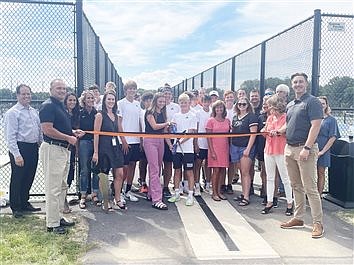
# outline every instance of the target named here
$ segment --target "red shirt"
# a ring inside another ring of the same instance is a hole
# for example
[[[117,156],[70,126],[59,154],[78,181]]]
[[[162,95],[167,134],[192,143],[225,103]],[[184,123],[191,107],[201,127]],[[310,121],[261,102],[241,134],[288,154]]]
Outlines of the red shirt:
[[[281,134],[283,135],[275,136],[271,137],[273,136],[266,135],[266,142],[265,146],[264,153],[268,155],[280,155],[284,154],[284,150],[286,143],[286,138],[285,134]],[[284,113],[278,118],[273,114],[268,117],[266,122],[265,131],[269,132],[273,130],[279,130],[286,122],[286,114]]]

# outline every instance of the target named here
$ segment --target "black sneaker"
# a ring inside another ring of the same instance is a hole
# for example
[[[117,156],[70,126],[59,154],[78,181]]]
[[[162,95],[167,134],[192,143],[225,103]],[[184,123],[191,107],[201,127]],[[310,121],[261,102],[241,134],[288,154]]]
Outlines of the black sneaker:
[[[249,195],[254,195],[254,189],[253,185],[251,185],[249,193]]]
[[[166,198],[171,198],[172,196],[168,187],[164,187],[163,190],[163,197]]]
[[[221,192],[223,194],[227,192],[227,186],[225,185],[221,185],[220,193]]]
[[[67,232],[67,231],[64,227],[60,226],[56,227],[47,227],[47,232],[51,232],[55,234],[66,234]]]
[[[276,208],[278,207],[278,198],[277,197],[273,197],[273,207]]]

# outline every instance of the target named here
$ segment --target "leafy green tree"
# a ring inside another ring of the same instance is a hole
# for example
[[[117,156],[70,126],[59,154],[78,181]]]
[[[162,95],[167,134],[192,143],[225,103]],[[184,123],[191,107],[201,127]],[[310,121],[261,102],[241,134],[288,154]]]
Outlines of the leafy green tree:
[[[327,84],[319,88],[319,95],[327,96],[328,99],[332,108],[354,108],[354,79],[348,76],[340,77],[337,76],[329,80]]]

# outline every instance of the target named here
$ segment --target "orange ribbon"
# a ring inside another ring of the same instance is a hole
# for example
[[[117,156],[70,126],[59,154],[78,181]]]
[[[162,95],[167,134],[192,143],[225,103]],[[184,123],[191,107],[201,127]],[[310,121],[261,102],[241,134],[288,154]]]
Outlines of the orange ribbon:
[[[228,137],[226,138],[235,137],[240,137],[256,135],[263,135],[267,134],[266,132],[260,133],[247,133],[243,134],[227,133],[177,133],[173,134],[169,133],[153,134],[137,132],[114,132],[94,131],[84,131],[85,133],[101,135],[108,136],[129,136],[133,137],[152,138],[223,138]]]

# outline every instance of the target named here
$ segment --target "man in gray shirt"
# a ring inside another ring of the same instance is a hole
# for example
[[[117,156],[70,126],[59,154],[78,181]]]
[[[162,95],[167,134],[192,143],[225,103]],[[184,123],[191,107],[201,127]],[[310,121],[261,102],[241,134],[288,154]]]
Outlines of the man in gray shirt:
[[[17,218],[22,217],[24,211],[32,212],[42,210],[39,208],[35,208],[28,202],[29,198],[29,192],[31,188],[37,168],[38,160],[38,148],[42,141],[43,140],[38,113],[34,108],[30,106],[31,98],[31,88],[23,83],[16,88],[17,104],[8,110],[5,115],[5,140],[8,146],[11,166],[10,195],[10,205],[14,217]]]
[[[296,73],[291,76],[292,87],[295,93],[295,99],[287,104],[287,121],[286,134],[287,144],[284,152],[286,164],[294,194],[295,204],[295,209],[294,218],[287,222],[281,223],[281,228],[287,229],[300,227],[304,227],[304,216],[306,212],[306,194],[310,205],[313,222],[312,238],[318,238],[322,237],[324,232],[323,225],[323,216],[321,200],[317,187],[317,174],[316,167],[319,149],[316,140],[319,132],[323,114],[321,103],[317,98],[307,93],[308,84],[307,75],[303,73]]]

